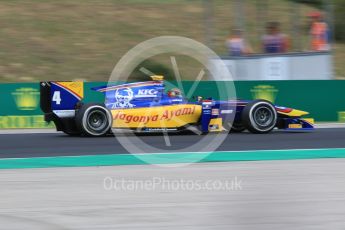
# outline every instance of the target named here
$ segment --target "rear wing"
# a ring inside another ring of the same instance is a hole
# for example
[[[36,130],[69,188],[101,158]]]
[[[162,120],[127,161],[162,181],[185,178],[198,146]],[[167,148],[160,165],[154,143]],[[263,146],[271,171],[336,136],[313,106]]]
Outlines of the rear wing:
[[[84,97],[84,86],[83,82],[75,82],[67,81],[59,82],[52,81],[48,82],[40,82],[40,105],[41,109],[45,114],[55,112],[53,111],[58,111],[75,110],[77,105]]]

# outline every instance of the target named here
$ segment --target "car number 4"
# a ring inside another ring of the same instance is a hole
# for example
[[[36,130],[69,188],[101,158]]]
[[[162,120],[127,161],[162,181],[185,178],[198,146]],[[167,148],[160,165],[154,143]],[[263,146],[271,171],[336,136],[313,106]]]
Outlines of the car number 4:
[[[61,103],[61,98],[60,91],[55,91],[53,95],[52,100],[53,101],[58,105],[62,104]]]

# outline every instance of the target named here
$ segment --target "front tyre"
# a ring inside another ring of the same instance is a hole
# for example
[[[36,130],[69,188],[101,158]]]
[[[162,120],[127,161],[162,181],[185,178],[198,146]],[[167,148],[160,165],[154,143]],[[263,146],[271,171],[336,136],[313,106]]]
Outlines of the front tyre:
[[[100,104],[94,104],[90,103],[92,104],[85,104],[77,111],[76,118],[76,124],[81,133],[87,136],[93,136],[93,137],[106,135],[110,130],[112,126],[112,117],[111,113],[104,105]]]
[[[275,108],[271,102],[264,100],[255,100],[255,101],[248,103],[242,112],[242,121],[244,125],[250,132],[255,133],[268,133],[273,130],[276,125],[277,121],[277,113]]]

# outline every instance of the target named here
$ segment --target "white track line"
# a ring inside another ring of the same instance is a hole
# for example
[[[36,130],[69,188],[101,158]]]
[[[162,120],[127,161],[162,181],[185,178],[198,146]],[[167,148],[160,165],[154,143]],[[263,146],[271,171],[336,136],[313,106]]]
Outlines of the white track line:
[[[0,135],[3,134],[44,134],[54,133],[58,132],[54,129],[0,129]]]
[[[321,128],[345,128],[345,123],[317,123],[316,125],[315,123],[315,128],[318,128],[316,129]]]

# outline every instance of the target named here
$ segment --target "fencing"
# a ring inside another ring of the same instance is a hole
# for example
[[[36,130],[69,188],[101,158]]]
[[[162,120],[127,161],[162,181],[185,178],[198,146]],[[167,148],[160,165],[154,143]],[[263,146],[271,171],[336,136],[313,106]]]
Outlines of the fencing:
[[[309,52],[305,53],[293,53],[269,55],[255,55],[243,57],[226,57],[222,59],[223,63],[225,64],[232,75],[233,80],[328,80],[333,79],[333,74],[332,55],[328,52]],[[211,66],[215,66],[217,69],[218,60],[214,60]],[[230,80],[228,79],[218,79],[216,75],[214,80]]]

